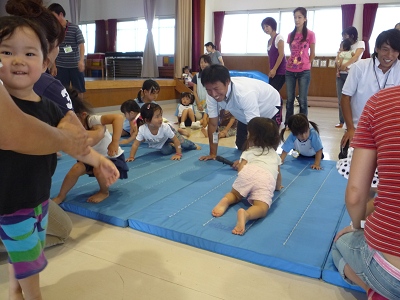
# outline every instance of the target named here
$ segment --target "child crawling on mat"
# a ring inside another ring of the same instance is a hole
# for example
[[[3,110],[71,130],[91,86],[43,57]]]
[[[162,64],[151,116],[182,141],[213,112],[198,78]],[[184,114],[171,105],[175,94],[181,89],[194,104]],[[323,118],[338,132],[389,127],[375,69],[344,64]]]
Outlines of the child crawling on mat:
[[[123,116],[119,114],[111,114],[99,115],[93,114],[90,106],[87,102],[80,98],[78,92],[73,89],[68,89],[69,94],[76,114],[84,127],[90,132],[98,131],[101,134],[96,133],[97,137],[92,139],[93,143],[93,148],[98,152],[112,161],[120,173],[119,179],[124,179],[128,178],[128,174],[129,168],[125,161],[124,151],[119,146],[119,141],[122,130],[123,122]],[[104,178],[99,169],[88,165],[78,160],[72,167],[65,177],[58,195],[52,200],[58,204],[64,201],[68,192],[74,187],[80,176],[87,174],[91,177],[96,177],[100,188],[98,192],[88,198],[87,202],[98,203],[109,197],[109,190]],[[103,127],[108,124],[112,125],[113,131],[113,136]]]
[[[240,208],[237,213],[237,223],[231,233],[241,235],[245,234],[245,226],[247,221],[265,217],[271,205],[274,191],[282,189],[281,182],[280,166],[281,162],[280,156],[275,152],[280,142],[279,131],[276,122],[270,119],[261,117],[255,117],[247,125],[248,137],[246,143],[246,150],[242,153],[238,167],[238,176],[233,185],[231,191],[224,196],[211,212],[214,217],[219,217],[223,215],[230,205],[238,203],[245,197],[252,206],[247,209]]]

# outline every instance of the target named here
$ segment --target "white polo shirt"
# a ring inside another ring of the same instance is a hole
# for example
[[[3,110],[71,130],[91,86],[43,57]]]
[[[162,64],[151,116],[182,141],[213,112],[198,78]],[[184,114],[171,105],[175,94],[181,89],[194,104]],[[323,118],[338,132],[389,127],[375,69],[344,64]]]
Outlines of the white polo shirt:
[[[372,58],[363,59],[353,64],[349,71],[349,73],[342,90],[342,94],[352,97],[350,101],[354,126],[357,127],[358,122],[367,100],[381,89],[400,85],[400,63],[397,59],[392,66],[385,74],[377,67],[381,64],[377,58],[375,60],[375,66]]]
[[[239,121],[246,124],[254,117],[262,117],[271,118],[275,116],[279,109],[281,99],[279,93],[272,86],[265,82],[257,79],[245,77],[231,77],[231,83],[228,88],[226,100],[219,102],[207,94],[206,100],[208,113],[210,118],[218,117],[220,109],[226,109]]]

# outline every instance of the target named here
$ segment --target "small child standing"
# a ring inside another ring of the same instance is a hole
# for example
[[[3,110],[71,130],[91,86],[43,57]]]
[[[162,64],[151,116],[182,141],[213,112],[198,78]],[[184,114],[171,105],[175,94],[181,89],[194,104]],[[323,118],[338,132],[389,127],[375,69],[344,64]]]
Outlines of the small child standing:
[[[48,213],[51,182],[57,163],[57,158],[55,153],[47,155],[29,155],[7,150],[0,150],[0,237],[8,253],[9,285],[9,299],[42,299],[39,281],[39,273],[47,266],[47,261],[43,252],[48,222]],[[32,22],[20,17],[0,17],[0,56],[1,60],[0,79],[18,107],[24,112],[52,126],[57,126],[63,117],[63,113],[55,103],[45,97],[40,97],[34,92],[33,87],[47,67],[48,44],[42,28]],[[99,155],[95,156],[92,150],[89,155],[78,157],[88,162],[91,161],[100,168],[104,168],[102,160],[108,161]],[[118,171],[113,167],[109,174],[108,185],[113,183]]]
[[[119,146],[119,141],[123,123],[123,116],[119,114],[113,114],[97,115],[93,114],[91,109],[87,103],[80,98],[77,90],[68,90],[70,95],[74,110],[85,129],[91,131],[93,127],[111,124],[113,128],[113,136],[109,133],[108,129],[100,128],[103,134],[101,138],[93,139],[93,149],[111,160],[115,165],[119,171],[120,175],[119,179],[124,179],[128,178],[128,174],[129,168],[125,161],[124,151]],[[86,174],[97,179],[100,189],[97,193],[89,197],[87,201],[93,203],[98,203],[106,199],[109,195],[109,190],[104,180],[104,176],[100,173],[98,169],[88,165],[78,160],[67,174],[62,184],[59,194],[52,200],[58,204],[64,201],[68,193],[73,187],[81,176]]]
[[[224,214],[228,207],[241,201],[244,197],[248,196],[247,199],[252,206],[246,210],[241,207],[237,213],[237,223],[235,227],[232,231],[233,234],[242,235],[245,233],[245,226],[248,221],[265,217],[272,203],[273,191],[281,189],[281,179],[280,168],[281,160],[276,150],[280,143],[279,132],[276,122],[270,119],[261,117],[256,117],[249,121],[247,128],[248,132],[248,137],[246,143],[246,150],[242,153],[238,167],[238,176],[233,184],[231,192],[227,193],[213,209],[211,214],[215,217],[219,217]]]
[[[138,127],[143,123],[140,117],[140,107],[135,100],[129,99],[122,103],[120,109],[124,115],[125,119],[121,136],[129,136],[129,138],[121,141],[120,144],[127,144],[135,140],[138,131]]]
[[[160,149],[163,155],[169,155],[176,152],[171,158],[171,160],[180,160],[182,156],[182,148],[186,150],[200,150],[201,148],[197,145],[181,136],[180,135],[180,140],[169,124],[163,123],[162,110],[158,104],[150,103],[142,106],[140,114],[144,121],[144,125],[140,126],[138,132],[136,139],[132,146],[129,158],[125,161],[129,162],[135,160],[135,155],[140,144],[142,142],[146,141],[150,148]],[[174,146],[171,145],[172,142]]]
[[[189,126],[193,129],[199,129],[201,126],[199,121],[195,121],[195,115],[193,105],[195,99],[193,93],[183,92],[181,95],[180,102],[177,107],[177,115],[178,121],[180,125],[180,128],[185,129],[187,125],[188,126]]]
[[[189,86],[193,86],[192,82],[193,74],[192,76],[191,71],[189,67],[190,66],[186,66],[182,68],[183,73],[182,76],[182,77],[184,80],[185,85],[191,87]]]
[[[298,155],[302,156],[311,157],[315,157],[315,161],[311,166],[312,169],[321,170],[320,162],[323,158],[323,149],[322,142],[319,135],[319,130],[317,124],[313,122],[308,120],[307,116],[301,113],[293,115],[288,119],[287,126],[291,132],[285,141],[284,139],[285,129],[282,130],[280,135],[283,142],[282,149],[281,159],[283,164],[286,157],[288,153],[292,150],[296,151]],[[309,127],[311,123],[312,128]]]
[[[353,57],[355,53],[354,50],[351,50],[352,43],[351,43],[350,39],[346,39],[341,42],[339,51],[336,59],[337,69],[337,77],[339,77],[340,73],[347,74],[349,68],[347,68],[347,71],[340,71],[340,66],[345,63],[346,63]]]

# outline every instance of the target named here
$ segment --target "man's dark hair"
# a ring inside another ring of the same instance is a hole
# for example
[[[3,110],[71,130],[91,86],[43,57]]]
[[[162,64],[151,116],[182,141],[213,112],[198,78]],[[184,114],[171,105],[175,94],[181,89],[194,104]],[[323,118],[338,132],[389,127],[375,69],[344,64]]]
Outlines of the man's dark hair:
[[[217,47],[211,42],[207,42],[205,45],[205,47],[210,46],[214,49]]]
[[[223,83],[225,86],[231,80],[229,70],[224,66],[217,64],[206,67],[202,72],[201,78],[201,82],[203,86],[208,83],[215,83],[219,81]]]
[[[56,3],[52,3],[48,8],[50,11],[55,12],[58,16],[61,13],[63,13],[63,16],[66,17],[66,13],[64,9],[60,4]]]
[[[400,52],[400,30],[394,29],[389,29],[379,34],[376,40],[374,52],[374,56],[377,56],[375,49],[380,49],[383,45],[384,43],[388,44],[391,48],[399,52]],[[398,58],[399,60],[400,58],[400,53]]]

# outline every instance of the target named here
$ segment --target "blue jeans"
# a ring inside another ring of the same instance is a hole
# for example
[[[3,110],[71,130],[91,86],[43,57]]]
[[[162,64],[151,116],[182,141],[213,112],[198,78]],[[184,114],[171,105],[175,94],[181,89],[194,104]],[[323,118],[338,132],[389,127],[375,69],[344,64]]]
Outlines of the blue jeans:
[[[308,116],[308,107],[307,98],[310,81],[311,75],[309,70],[305,70],[301,72],[294,72],[286,71],[286,76],[285,74],[286,82],[287,94],[286,111],[285,124],[287,124],[288,118],[293,115],[294,111],[294,105],[296,86],[296,80],[298,81],[299,91],[299,99],[298,99],[300,107],[300,112]]]
[[[344,277],[344,267],[347,263],[360,278],[364,282],[372,289],[388,299],[396,300],[400,300],[400,281],[393,277],[378,264],[373,257],[376,251],[369,248],[365,240],[363,229],[359,231],[348,233],[340,237],[337,242],[332,245],[332,252],[333,260],[342,277],[349,283],[355,285],[350,280]]]
[[[197,148],[196,144],[189,140],[185,138],[174,128],[170,125],[169,125],[173,132],[180,142],[182,150],[196,150]],[[164,155],[168,155],[173,153],[177,151],[176,150],[171,144],[173,139],[168,139],[165,143],[161,149],[161,153]]]
[[[339,120],[340,124],[344,124],[344,119],[341,107],[341,99],[342,91],[343,87],[348,75],[347,73],[345,74],[340,73],[340,77],[336,77],[336,88],[338,100],[339,114]]]

